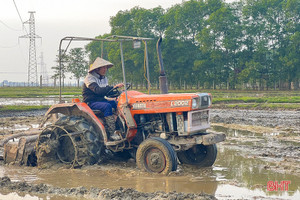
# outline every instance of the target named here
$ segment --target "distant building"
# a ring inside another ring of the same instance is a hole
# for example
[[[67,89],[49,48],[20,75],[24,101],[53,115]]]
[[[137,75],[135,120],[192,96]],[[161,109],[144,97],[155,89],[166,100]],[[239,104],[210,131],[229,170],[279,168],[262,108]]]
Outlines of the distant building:
[[[4,87],[9,85],[9,84],[8,80],[4,80],[1,85]]]

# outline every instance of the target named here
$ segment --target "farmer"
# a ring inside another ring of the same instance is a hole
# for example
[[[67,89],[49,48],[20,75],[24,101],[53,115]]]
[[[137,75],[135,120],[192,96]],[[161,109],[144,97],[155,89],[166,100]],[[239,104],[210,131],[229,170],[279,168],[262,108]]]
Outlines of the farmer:
[[[83,95],[83,101],[89,105],[92,110],[99,110],[103,112],[105,121],[105,126],[108,137],[111,140],[115,140],[119,139],[115,133],[114,135],[115,129],[115,119],[113,115],[112,108],[117,109],[117,104],[116,100],[107,100],[105,97],[109,91],[115,88],[119,88],[124,86],[124,84],[120,83],[114,86],[109,86],[107,77],[105,76],[108,69],[114,66],[113,64],[101,58],[97,57],[93,64],[91,65],[87,75],[84,80],[82,95]]]

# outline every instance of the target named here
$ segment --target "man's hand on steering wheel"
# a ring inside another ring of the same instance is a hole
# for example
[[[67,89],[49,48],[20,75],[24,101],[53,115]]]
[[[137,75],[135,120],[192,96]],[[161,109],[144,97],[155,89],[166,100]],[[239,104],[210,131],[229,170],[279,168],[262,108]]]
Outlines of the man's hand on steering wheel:
[[[120,96],[121,93],[118,88],[123,87],[124,85],[124,83],[120,83],[116,85],[111,89],[111,90],[107,92],[106,97],[111,98],[115,98],[119,96]]]
[[[118,84],[117,84],[113,87],[115,88],[119,88],[124,86],[124,83],[120,83]]]

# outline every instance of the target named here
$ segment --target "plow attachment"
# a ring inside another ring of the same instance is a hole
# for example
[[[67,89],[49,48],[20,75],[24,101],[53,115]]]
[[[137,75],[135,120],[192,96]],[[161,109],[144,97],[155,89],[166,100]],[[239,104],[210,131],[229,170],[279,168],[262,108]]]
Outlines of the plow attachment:
[[[0,155],[0,160],[1,158],[3,159],[5,163],[10,164],[25,165],[32,166],[36,166],[36,162],[35,149],[36,142],[41,131],[40,129],[36,129],[28,131],[22,133],[9,136],[0,141],[0,148],[2,151],[2,155]]]

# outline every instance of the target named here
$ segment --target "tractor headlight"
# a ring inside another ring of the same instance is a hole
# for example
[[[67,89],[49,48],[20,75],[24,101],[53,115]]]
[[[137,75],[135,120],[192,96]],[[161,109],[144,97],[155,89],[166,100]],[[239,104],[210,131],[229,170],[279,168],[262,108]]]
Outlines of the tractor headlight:
[[[192,109],[195,109],[199,107],[199,105],[198,102],[200,102],[196,100],[199,98],[193,98],[192,101]]]
[[[207,93],[198,93],[199,99],[200,97],[199,108],[205,108],[210,107],[212,103],[211,99],[211,95]]]

